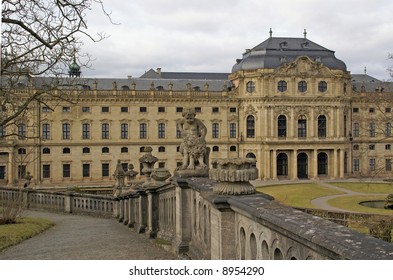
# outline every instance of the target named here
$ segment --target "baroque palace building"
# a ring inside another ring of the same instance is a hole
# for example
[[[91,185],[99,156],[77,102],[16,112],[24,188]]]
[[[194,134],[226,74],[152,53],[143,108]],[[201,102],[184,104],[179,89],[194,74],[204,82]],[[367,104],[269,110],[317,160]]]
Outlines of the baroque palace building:
[[[393,83],[382,82],[365,74],[351,75],[344,62],[335,57],[334,52],[311,41],[307,38],[291,38],[273,37],[270,32],[270,37],[252,49],[247,49],[233,67],[231,73],[196,73],[164,72],[159,68],[150,70],[138,78],[129,77],[125,79],[81,78],[79,66],[74,62],[70,67],[70,78],[58,80],[51,78],[31,77],[14,89],[22,98],[26,98],[30,92],[40,90],[51,91],[44,103],[30,105],[30,117],[21,118],[12,126],[0,128],[0,133],[4,136],[14,132],[14,136],[2,137],[0,149],[0,181],[4,184],[22,182],[28,171],[33,177],[33,183],[40,185],[66,185],[113,184],[112,175],[119,159],[125,170],[130,163],[140,172],[139,158],[143,155],[145,145],[152,146],[154,155],[160,159],[156,167],[164,167],[173,172],[182,160],[179,150],[181,136],[176,126],[176,121],[182,118],[182,110],[187,107],[194,107],[199,117],[208,129],[206,139],[210,152],[209,159],[220,158],[247,157],[256,158],[260,178],[264,180],[363,177],[375,176],[385,178],[392,176],[392,127]],[[55,97],[61,93],[69,97],[63,101]],[[73,86],[65,86],[72,80]]]

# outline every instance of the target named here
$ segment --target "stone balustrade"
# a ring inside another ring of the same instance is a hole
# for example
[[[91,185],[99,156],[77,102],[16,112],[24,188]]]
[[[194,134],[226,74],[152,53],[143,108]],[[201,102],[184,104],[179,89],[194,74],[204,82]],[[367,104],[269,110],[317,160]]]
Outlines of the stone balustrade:
[[[117,217],[118,221],[140,233],[144,233],[150,238],[159,238],[170,242],[173,251],[179,254],[186,253],[194,259],[318,259],[393,259],[393,244],[356,232],[346,227],[292,208],[283,206],[273,201],[271,197],[260,193],[236,196],[215,194],[213,190],[217,182],[206,178],[176,178],[170,182],[144,189],[133,190],[117,197],[41,191],[0,188],[0,199],[12,199],[22,192],[24,206],[59,211]]]

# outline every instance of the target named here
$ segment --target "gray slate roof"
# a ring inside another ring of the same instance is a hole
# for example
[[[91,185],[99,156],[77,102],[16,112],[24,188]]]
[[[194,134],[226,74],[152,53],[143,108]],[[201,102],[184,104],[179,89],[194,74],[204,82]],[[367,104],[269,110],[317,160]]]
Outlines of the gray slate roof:
[[[286,63],[290,63],[300,56],[307,56],[314,60],[319,62],[332,69],[337,69],[345,71],[347,70],[345,63],[335,57],[334,52],[315,43],[306,38],[269,37],[268,39],[251,49],[246,51],[243,55],[242,59],[238,59],[236,64],[232,67],[232,73],[241,70],[251,70],[263,68],[274,69]]]
[[[195,72],[166,72],[156,71],[152,69],[150,69],[150,70],[143,74],[140,78],[149,78],[160,79],[181,80],[227,80],[230,73],[217,73]]]

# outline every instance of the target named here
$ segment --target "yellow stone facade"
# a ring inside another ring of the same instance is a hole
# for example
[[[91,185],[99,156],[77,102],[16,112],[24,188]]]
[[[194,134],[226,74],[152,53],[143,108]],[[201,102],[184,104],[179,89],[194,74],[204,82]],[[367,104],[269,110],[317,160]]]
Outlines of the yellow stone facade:
[[[164,167],[173,172],[183,159],[178,151],[181,140],[176,128],[176,121],[182,117],[181,108],[192,107],[197,108],[197,118],[201,119],[208,130],[206,139],[210,152],[209,158],[256,157],[260,179],[310,179],[327,178],[332,179],[367,176],[391,177],[392,173],[387,160],[393,159],[391,148],[392,137],[378,130],[381,124],[387,131],[391,118],[388,86],[383,93],[385,99],[380,98],[378,106],[370,102],[370,98],[375,98],[375,91],[371,92],[355,87],[353,78],[348,71],[329,68],[322,63],[306,55],[301,55],[294,60],[274,68],[263,68],[235,71],[227,76],[232,85],[213,88],[209,84],[217,81],[203,81],[204,86],[194,87],[195,80],[178,81],[185,88],[181,90],[174,87],[171,80],[164,80],[168,87],[156,87],[152,86],[146,89],[138,89],[138,82],[147,82],[142,79],[124,80],[124,86],[114,81],[112,89],[101,89],[98,81],[91,89],[75,90],[70,94],[72,102],[60,102],[55,98],[45,100],[50,109],[42,104],[32,104],[30,118],[18,121],[26,125],[26,139],[14,136],[3,139],[0,149],[0,181],[4,183],[20,183],[28,171],[32,174],[34,183],[38,185],[68,186],[101,184],[112,185],[114,181],[112,176],[119,158],[124,165],[133,164],[136,171],[140,172],[139,158],[143,155],[143,146],[152,146],[154,156],[160,158],[155,167]],[[22,98],[35,87],[18,92]],[[375,124],[374,135],[370,137],[370,122]],[[354,132],[355,122],[360,127]]]

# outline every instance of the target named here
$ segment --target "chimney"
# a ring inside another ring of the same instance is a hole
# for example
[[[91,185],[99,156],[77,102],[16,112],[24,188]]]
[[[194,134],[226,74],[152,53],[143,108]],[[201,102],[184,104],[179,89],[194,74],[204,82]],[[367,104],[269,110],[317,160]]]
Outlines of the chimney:
[[[157,72],[160,77],[161,75],[161,68],[157,68],[156,71]]]

